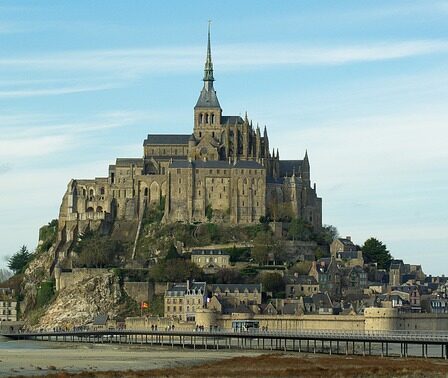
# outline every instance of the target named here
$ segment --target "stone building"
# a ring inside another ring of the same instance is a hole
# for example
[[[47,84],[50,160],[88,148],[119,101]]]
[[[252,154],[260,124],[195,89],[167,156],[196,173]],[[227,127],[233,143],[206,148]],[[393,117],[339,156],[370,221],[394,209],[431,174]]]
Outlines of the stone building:
[[[204,222],[209,221],[239,224],[256,223],[263,215],[275,219],[284,216],[299,217],[312,224],[315,229],[320,229],[322,222],[322,203],[316,192],[316,185],[311,185],[309,157],[306,151],[302,160],[281,160],[278,149],[270,151],[269,137],[265,126],[263,131],[246,116],[224,116],[214,86],[214,75],[209,34],[202,89],[193,111],[193,134],[149,134],[143,143],[143,158],[117,158],[115,164],[109,166],[108,177],[89,179],[72,179],[69,183],[60,208],[58,242],[55,249],[56,255],[66,256],[78,234],[89,228],[95,229],[120,220],[139,222],[146,208],[158,207],[164,210],[163,222]]]
[[[185,321],[194,321],[196,312],[198,309],[203,308],[206,304],[207,293],[206,288],[206,282],[191,282],[187,281],[186,283],[180,283],[168,284],[167,289],[165,292],[164,301],[164,316],[168,318],[173,318]]]
[[[201,268],[207,273],[214,273],[219,270],[230,266],[230,255],[222,250],[220,249],[193,249],[191,253],[191,261],[197,265]]]
[[[13,289],[5,288],[0,288],[0,321],[17,321],[18,319],[17,306],[18,302],[15,298],[15,294]]]

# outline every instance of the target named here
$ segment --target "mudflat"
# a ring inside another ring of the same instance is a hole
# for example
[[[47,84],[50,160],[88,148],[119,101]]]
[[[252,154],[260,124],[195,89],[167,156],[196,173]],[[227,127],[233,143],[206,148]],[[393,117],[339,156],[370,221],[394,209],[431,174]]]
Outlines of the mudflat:
[[[22,347],[19,345],[12,348],[0,348],[0,377],[35,376],[45,376],[51,373],[65,373],[67,377],[80,372],[92,372],[92,377],[97,376],[99,371],[126,371],[130,370],[141,371],[164,368],[177,368],[184,369],[199,364],[209,363],[234,357],[240,355],[258,356],[262,353],[233,350],[214,350],[200,351],[165,348],[161,347],[78,344],[49,343],[39,344],[28,343]]]
[[[126,378],[149,377],[256,377],[329,377],[333,378],[346,377],[448,377],[448,362],[441,359],[364,357],[360,356],[347,356],[289,353],[265,353],[236,350],[214,350],[200,351],[153,347],[98,345],[83,345],[75,346],[71,345],[59,348],[21,349],[0,349],[0,377],[17,377],[44,376],[50,378],[64,378],[68,377],[87,378],[95,378],[122,377]]]

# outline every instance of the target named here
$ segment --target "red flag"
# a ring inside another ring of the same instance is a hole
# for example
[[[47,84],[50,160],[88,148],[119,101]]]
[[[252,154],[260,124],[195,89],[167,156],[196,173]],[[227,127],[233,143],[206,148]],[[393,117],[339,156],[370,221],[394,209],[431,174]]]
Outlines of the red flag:
[[[141,308],[144,309],[145,309],[149,308],[149,304],[146,302],[142,302],[141,304]]]

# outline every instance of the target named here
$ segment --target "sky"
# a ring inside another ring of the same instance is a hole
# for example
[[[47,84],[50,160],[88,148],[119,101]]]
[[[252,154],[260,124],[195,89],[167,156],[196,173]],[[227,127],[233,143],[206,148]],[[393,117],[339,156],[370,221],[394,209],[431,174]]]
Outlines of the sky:
[[[393,256],[408,263],[421,264],[426,274],[448,274],[448,7],[448,1],[209,1],[0,1],[0,267],[6,266],[6,259],[24,244],[33,250],[37,243],[39,227],[57,217],[61,200],[70,179],[107,176],[108,166],[118,157],[142,157],[142,141],[148,133],[191,133],[193,128],[193,109],[201,88],[205,57],[208,20],[212,20],[212,49],[215,85],[224,115],[243,115],[246,111],[255,124],[267,126],[271,147],[279,148],[281,159],[302,159],[307,149],[310,159],[312,179],[323,201],[323,223],[337,226],[341,236],[350,235],[360,246],[368,237],[375,237],[385,243]]]

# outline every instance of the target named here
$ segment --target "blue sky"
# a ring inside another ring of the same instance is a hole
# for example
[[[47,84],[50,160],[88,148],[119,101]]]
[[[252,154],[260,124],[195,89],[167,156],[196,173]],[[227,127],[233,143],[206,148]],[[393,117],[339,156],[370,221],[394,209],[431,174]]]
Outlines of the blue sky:
[[[207,20],[212,19],[212,50],[215,69],[215,85],[225,115],[248,113],[252,121],[268,128],[271,145],[280,149],[280,158],[302,158],[307,148],[311,161],[312,177],[323,200],[323,223],[336,225],[342,235],[351,235],[359,245],[372,235],[385,242],[395,257],[422,264],[425,272],[435,274],[448,273],[448,83],[448,1],[340,1],[176,1],[110,1],[0,1],[0,260],[0,265],[23,244],[35,248],[40,226],[57,217],[61,199],[70,178],[89,178],[107,175],[107,167],[117,157],[138,157],[142,155],[142,142],[147,133],[190,133],[193,126],[193,107],[200,91],[205,53]]]

